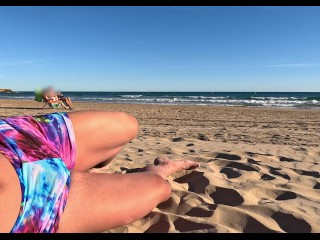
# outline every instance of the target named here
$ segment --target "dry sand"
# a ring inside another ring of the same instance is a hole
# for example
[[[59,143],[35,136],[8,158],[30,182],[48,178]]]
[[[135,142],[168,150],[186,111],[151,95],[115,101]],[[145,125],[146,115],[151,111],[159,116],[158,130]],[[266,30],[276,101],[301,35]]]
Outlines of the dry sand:
[[[312,110],[288,110],[233,107],[187,106],[132,105],[127,104],[75,103],[76,110],[99,110],[122,111],[132,113],[140,122],[140,131],[138,136],[122,150],[112,163],[104,168],[91,170],[92,172],[109,173],[119,173],[134,172],[139,168],[152,163],[154,158],[160,155],[176,159],[185,158],[198,161],[202,166],[195,171],[186,171],[170,176],[168,180],[172,187],[172,194],[169,200],[160,204],[149,215],[129,225],[106,231],[110,232],[255,232],[320,232],[320,111]],[[0,100],[0,117],[17,115],[50,113],[56,111],[51,109],[41,109],[42,104],[32,101]]]

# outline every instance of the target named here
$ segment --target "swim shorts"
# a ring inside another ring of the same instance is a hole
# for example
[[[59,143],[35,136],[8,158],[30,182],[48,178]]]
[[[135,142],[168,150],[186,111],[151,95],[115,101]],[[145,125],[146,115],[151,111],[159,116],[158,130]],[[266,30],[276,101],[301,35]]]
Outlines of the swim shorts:
[[[74,168],[76,150],[74,133],[71,121],[66,113],[55,113],[51,114],[35,116],[23,116],[0,119],[0,151],[11,163],[17,173],[20,182],[22,197],[19,215],[11,231],[13,233],[52,233],[57,232],[60,218],[64,210],[67,200],[70,183],[70,171]]]

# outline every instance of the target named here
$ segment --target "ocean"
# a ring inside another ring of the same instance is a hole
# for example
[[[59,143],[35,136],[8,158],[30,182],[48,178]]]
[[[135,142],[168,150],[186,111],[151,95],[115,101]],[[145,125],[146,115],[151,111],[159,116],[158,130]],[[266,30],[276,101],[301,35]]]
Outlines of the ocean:
[[[71,92],[65,91],[63,95],[70,97],[73,101],[90,102],[121,103],[148,104],[182,105],[201,105],[224,106],[239,106],[254,107],[277,108],[310,109],[320,109],[320,92]],[[34,99],[34,92],[22,91],[11,93],[0,93],[0,99]]]

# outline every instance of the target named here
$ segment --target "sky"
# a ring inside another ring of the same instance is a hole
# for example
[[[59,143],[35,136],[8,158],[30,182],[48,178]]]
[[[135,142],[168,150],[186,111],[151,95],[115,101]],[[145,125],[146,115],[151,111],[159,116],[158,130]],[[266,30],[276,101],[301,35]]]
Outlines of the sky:
[[[113,6],[95,7],[86,6],[82,7],[17,7],[1,6],[0,11],[0,88],[8,88],[18,91],[32,91],[38,87],[52,85],[64,91],[320,91],[320,7],[267,7],[262,6],[250,7],[195,6],[147,7],[140,6],[117,7]]]

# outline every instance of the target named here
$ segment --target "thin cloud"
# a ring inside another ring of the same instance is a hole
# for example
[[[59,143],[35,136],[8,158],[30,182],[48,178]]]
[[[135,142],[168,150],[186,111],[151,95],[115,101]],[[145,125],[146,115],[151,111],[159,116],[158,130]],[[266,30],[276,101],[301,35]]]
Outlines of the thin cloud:
[[[25,61],[9,62],[0,62],[0,66],[18,66],[29,65],[35,63],[35,61],[33,61],[27,60],[29,61]]]
[[[168,68],[177,69],[193,68],[197,69],[212,68],[227,68],[231,67],[235,68],[240,67],[255,67],[254,65],[246,64],[230,64],[228,65],[176,65],[168,66]]]
[[[277,64],[269,65],[269,67],[291,67],[295,68],[306,67],[316,67],[320,66],[320,64],[318,63],[291,63],[289,64]]]
[[[249,64],[235,64],[215,65],[174,65],[168,66],[168,68],[173,69],[199,69],[218,68],[249,68],[255,67],[262,68],[268,67],[281,68],[295,68],[314,67],[319,67],[320,65],[320,63],[291,63],[287,64],[275,64],[269,65]]]

